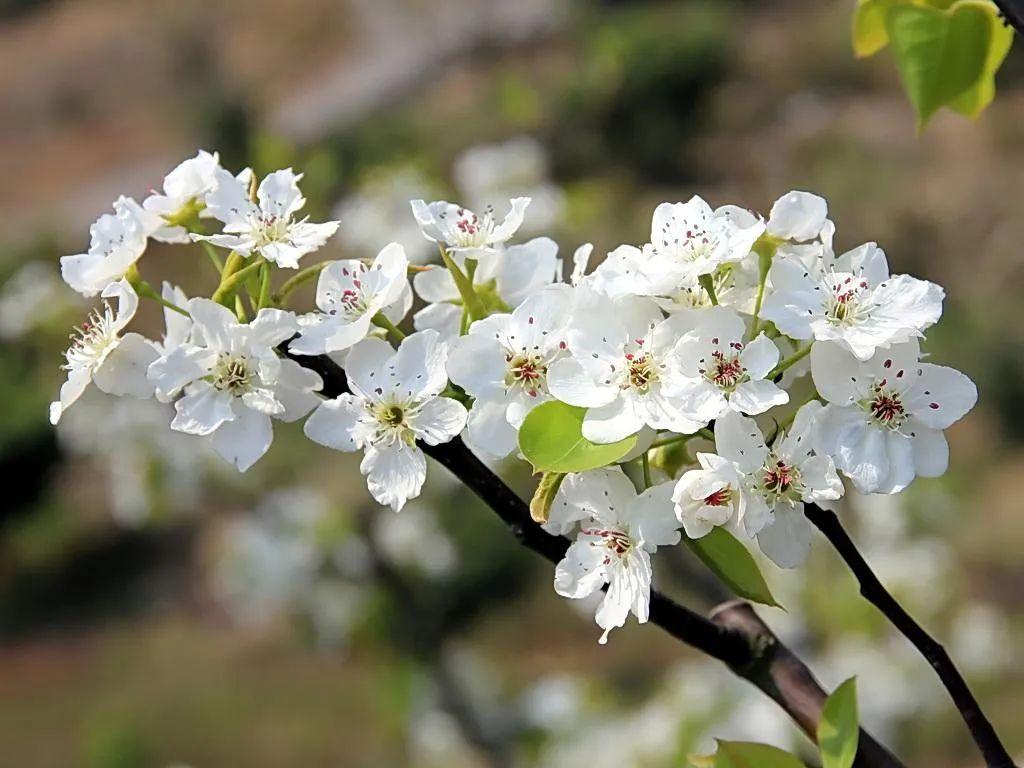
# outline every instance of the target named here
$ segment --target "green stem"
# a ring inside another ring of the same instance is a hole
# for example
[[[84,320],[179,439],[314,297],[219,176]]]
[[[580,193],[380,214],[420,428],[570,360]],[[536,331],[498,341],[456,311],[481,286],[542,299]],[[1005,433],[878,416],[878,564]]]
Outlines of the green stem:
[[[802,348],[779,363],[775,368],[771,370],[765,378],[768,380],[774,380],[777,376],[785,371],[807,356],[810,352],[813,346],[813,341]]]
[[[715,440],[715,436],[711,429],[706,427],[701,429],[695,434],[708,440],[713,441]]]
[[[394,337],[395,341],[400,343],[406,335],[380,311],[372,319],[373,324],[387,331]]]
[[[234,300],[234,309],[236,316],[241,323],[248,323],[248,316],[241,295],[235,293]]]
[[[710,274],[699,275],[699,285],[705,290],[708,295],[712,305],[717,306],[719,304],[714,286],[713,276]]]
[[[440,251],[442,259],[452,276],[463,302],[464,307],[471,321],[481,319],[487,314],[482,302],[476,293],[471,279],[462,271],[454,260],[442,245]]]
[[[257,312],[263,308],[271,306],[270,283],[271,268],[269,263],[264,263],[259,273],[259,291],[257,301]]]
[[[203,240],[198,241],[211,262],[219,274],[223,275],[224,269],[224,262],[210,242]]]
[[[760,329],[760,313],[762,306],[767,278],[770,271],[773,259],[779,243],[772,237],[765,234],[754,244],[753,249],[759,258],[759,280],[749,337],[750,341],[756,337]]]
[[[229,272],[232,266],[230,256],[229,261],[225,266],[225,272],[220,284],[212,296],[212,300],[219,303],[223,303],[242,286],[247,278],[261,269],[265,263],[261,258],[242,268]]]
[[[643,481],[645,490],[651,488],[653,484],[651,474],[651,469],[647,451],[644,451],[641,455],[641,462]]]
[[[271,296],[272,305],[281,305],[292,291],[304,284],[311,281],[316,278],[325,267],[332,262],[324,261],[301,270],[283,284],[279,290]]]

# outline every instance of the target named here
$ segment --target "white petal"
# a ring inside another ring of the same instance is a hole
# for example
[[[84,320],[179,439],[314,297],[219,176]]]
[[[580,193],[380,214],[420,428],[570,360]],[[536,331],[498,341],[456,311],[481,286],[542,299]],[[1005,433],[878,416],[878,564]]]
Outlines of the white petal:
[[[575,542],[569,547],[564,558],[557,564],[554,576],[554,590],[561,596],[576,599],[587,597],[600,589],[606,581],[606,568],[604,564],[604,553],[584,540]]]
[[[579,361],[569,358],[558,360],[548,369],[547,384],[552,395],[563,402],[581,407],[596,407],[603,406],[616,399],[617,387],[596,381],[594,377]]]
[[[318,374],[303,367],[291,360],[283,359],[275,388],[275,397],[283,407],[283,411],[275,415],[284,422],[293,422],[303,417],[319,404],[320,398],[313,393],[320,390],[324,384]]]
[[[389,505],[396,511],[400,511],[407,501],[418,496],[426,477],[426,461],[423,453],[419,448],[396,442],[385,447],[369,446],[360,465],[361,472],[366,476],[368,489],[375,500],[382,505]]]
[[[503,399],[478,399],[474,402],[468,418],[465,440],[475,452],[482,452],[493,458],[503,458],[517,448],[517,430],[508,421],[506,416],[507,406]]]
[[[808,192],[792,191],[777,200],[772,207],[766,231],[775,237],[801,242],[817,237],[826,222],[827,212],[827,203],[823,198]]]
[[[57,425],[62,415],[84,392],[91,380],[91,374],[87,369],[78,368],[69,371],[67,379],[61,387],[58,401],[51,403],[49,411],[50,424]]]
[[[759,469],[764,465],[768,452],[763,435],[754,420],[730,411],[715,422],[714,430],[716,450],[719,455],[735,463],[742,473],[751,474]]]
[[[226,351],[232,349],[232,337],[238,332],[239,326],[236,315],[227,308],[206,298],[194,298],[189,301],[188,310],[193,320],[193,324],[203,335],[206,345],[217,351]]]
[[[280,219],[287,219],[304,206],[305,202],[297,184],[302,179],[302,174],[295,174],[290,167],[268,174],[259,185],[257,192],[257,200],[262,211],[271,214]]]
[[[910,407],[915,417],[926,426],[933,429],[945,429],[957,421],[973,408],[977,401],[977,388],[971,379],[961,372],[948,367],[924,363],[919,368],[921,373],[913,391],[916,396]]]
[[[803,563],[810,549],[813,528],[803,514],[803,505],[779,504],[775,510],[774,521],[757,535],[758,543],[765,555],[782,568],[793,568]]]
[[[344,367],[350,386],[355,393],[371,400],[379,399],[388,385],[386,367],[394,354],[394,350],[386,341],[373,337],[368,337],[351,348],[346,358]]]
[[[757,415],[763,413],[776,406],[783,405],[789,402],[789,394],[772,382],[764,379],[741,383],[729,397],[729,406],[734,410],[751,415]]]
[[[651,487],[640,494],[628,508],[631,536],[652,553],[659,546],[674,545],[680,541],[679,522],[674,513],[672,499],[675,483],[671,481]]]
[[[501,224],[494,228],[489,243],[498,243],[505,242],[518,230],[522,223],[526,209],[532,200],[527,197],[518,197],[511,200],[511,205],[510,210]]]
[[[762,379],[776,366],[779,360],[779,350],[772,340],[763,333],[761,333],[744,348],[740,355],[741,362],[746,370],[753,379]]]
[[[447,361],[447,372],[452,381],[459,385],[475,398],[489,398],[505,392],[505,377],[508,368],[503,347],[489,330],[494,324],[484,326],[476,322],[468,335],[460,337],[453,342]]]
[[[236,467],[240,472],[244,472],[266,453],[270,446],[273,438],[271,421],[269,416],[247,408],[240,408],[236,420],[224,422],[214,433],[211,438],[213,447],[221,457]]]
[[[941,430],[918,430],[912,442],[915,470],[917,475],[924,477],[938,477],[945,473],[948,466],[949,454],[949,449],[947,441]]]
[[[363,400],[347,392],[335,399],[322,401],[306,422],[304,426],[304,433],[311,440],[319,444],[336,450],[349,452],[356,451],[359,447],[353,437],[355,427],[366,412]]]
[[[416,292],[425,302],[432,303],[453,301],[459,299],[459,293],[450,272],[444,267],[435,266],[415,274],[413,281],[413,285]]]
[[[588,410],[583,420],[582,431],[585,438],[596,443],[612,443],[623,439],[639,431],[645,423],[632,399],[625,397],[618,397],[610,403]]]
[[[394,390],[406,393],[410,396],[421,397],[439,394],[445,387],[448,381],[446,367],[448,347],[441,340],[438,331],[426,330],[411,334],[402,340],[388,369]]]
[[[170,425],[172,429],[196,435],[208,435],[217,429],[224,423],[235,418],[236,414],[232,406],[233,398],[228,393],[217,390],[206,382],[200,381],[191,384],[184,396],[175,403],[176,415]]]
[[[636,492],[632,484],[622,471],[617,468],[602,468],[583,473],[574,473],[567,476],[559,489],[559,495],[570,507],[579,513],[574,518],[588,517],[610,526],[628,523],[628,510],[636,498]]]
[[[848,351],[836,344],[828,342],[815,342],[810,353],[812,378],[819,394],[827,400],[838,405],[845,405],[858,399],[871,382],[871,378],[862,368],[858,360]]]
[[[422,404],[418,412],[409,418],[409,425],[419,438],[429,445],[436,445],[447,442],[458,436],[466,425],[468,413],[464,405],[453,399],[445,397],[433,397]]]
[[[93,380],[99,389],[112,395],[142,398],[152,397],[154,390],[153,385],[147,380],[147,368],[159,357],[158,353],[150,341],[138,334],[128,333],[121,339],[119,344],[109,352],[104,361],[93,374]]]

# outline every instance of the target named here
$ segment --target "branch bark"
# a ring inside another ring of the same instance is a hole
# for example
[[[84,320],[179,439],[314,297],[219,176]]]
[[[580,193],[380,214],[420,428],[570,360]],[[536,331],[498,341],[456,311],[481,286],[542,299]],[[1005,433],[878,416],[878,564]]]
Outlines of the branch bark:
[[[720,607],[710,619],[683,606],[657,591],[651,590],[649,620],[675,638],[724,663],[731,671],[755,685],[782,707],[806,735],[814,740],[826,694],[802,661],[779,641],[756,615],[750,606],[741,602],[731,602]],[[459,438],[451,442],[436,446],[421,445],[423,451],[457,477],[500,517],[521,544],[555,564],[561,560],[570,543],[565,537],[550,535],[531,519],[527,504],[473,454]],[[327,356],[288,356],[320,375],[324,383],[322,394],[331,399],[349,390],[344,371]],[[858,768],[903,768],[903,763],[862,729],[855,764]]]
[[[859,584],[861,594],[885,615],[891,624],[912,643],[933,668],[951,696],[989,768],[1016,768],[1014,763],[966,682],[944,648],[915,621],[881,583],[841,524],[836,514],[813,505],[805,505],[806,516],[827,538],[853,573]]]
[[[1024,35],[1024,1],[1020,0],[994,0],[1006,24],[1014,28],[1018,34]]]

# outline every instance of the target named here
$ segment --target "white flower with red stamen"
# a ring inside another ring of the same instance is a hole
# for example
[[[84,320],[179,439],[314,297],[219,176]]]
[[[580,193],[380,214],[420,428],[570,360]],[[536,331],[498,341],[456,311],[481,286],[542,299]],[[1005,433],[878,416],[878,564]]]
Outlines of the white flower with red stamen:
[[[103,214],[90,228],[90,247],[87,253],[60,257],[62,279],[73,289],[87,297],[96,296],[108,286],[122,279],[144,253],[149,234],[160,225],[132,199],[122,196],[113,204],[114,214]]]
[[[657,485],[638,495],[629,479],[618,469],[600,469],[584,473],[568,475],[561,485],[546,526],[548,530],[567,534],[577,523],[579,528],[574,541],[556,568],[554,586],[557,594],[574,599],[581,599],[601,590],[606,583],[608,587],[594,619],[604,631],[599,642],[605,644],[611,629],[623,626],[631,611],[641,624],[647,621],[652,573],[650,556],[660,546],[675,545],[680,539],[679,524],[672,513],[670,503],[672,483]]]
[[[192,235],[192,239],[208,241],[214,245],[232,250],[247,257],[257,254],[282,268],[298,268],[300,258],[320,248],[338,230],[339,222],[312,223],[306,218],[297,221],[295,217],[306,201],[297,186],[303,174],[295,174],[290,168],[273,172],[264,178],[257,189],[257,203],[250,199],[245,173],[237,177],[219,167],[216,171],[217,186],[206,196],[207,213],[224,223],[223,233],[214,235]]]
[[[722,307],[713,307],[691,315],[696,326],[680,339],[677,349],[681,374],[686,377],[677,394],[697,420],[705,423],[718,418],[731,411],[756,415],[789,401],[789,395],[766,377],[779,361],[779,350],[763,333],[748,344],[744,343],[745,322],[735,311]]]
[[[371,337],[359,342],[349,352],[344,366],[352,392],[321,403],[305,424],[305,434],[316,443],[341,451],[365,451],[359,470],[366,476],[369,491],[378,503],[400,510],[408,500],[418,496],[426,477],[426,460],[416,441],[421,440],[431,446],[453,440],[465,427],[467,416],[466,408],[456,400],[440,396],[447,383],[445,368],[447,348],[435,331],[422,331],[407,336],[396,351],[383,340]]]
[[[116,298],[118,303],[116,312],[108,301],[104,301],[102,307],[94,310],[72,337],[72,343],[65,353],[67,379],[60,389],[59,399],[50,405],[49,416],[51,424],[57,424],[65,410],[82,396],[90,381],[107,394],[144,398],[152,395],[153,389],[146,380],[146,368],[159,355],[150,341],[135,333],[121,334],[134,316],[138,305],[138,296],[125,279],[107,286],[102,295],[104,299]]]
[[[714,211],[701,197],[695,196],[685,203],[663,203],[656,208],[652,220],[651,241],[641,249],[628,245],[617,248],[595,272],[596,288],[614,297],[630,294],[648,296],[670,296],[681,289],[696,288],[700,276],[713,273],[723,264],[740,262],[749,254],[754,243],[764,231],[764,222],[746,210],[726,205]]]
[[[458,253],[468,258],[479,259],[495,252],[496,247],[506,243],[521,226],[526,209],[530,203],[530,198],[518,197],[510,200],[510,211],[500,223],[496,221],[493,208],[489,206],[480,214],[446,201],[436,201],[428,204],[423,200],[412,200],[410,206],[424,236],[429,240],[440,244],[453,253]]]
[[[241,324],[230,310],[208,299],[194,298],[186,305],[193,322],[190,341],[179,345],[149,366],[148,375],[160,398],[166,400],[183,393],[175,403],[176,414],[170,428],[185,433],[209,437],[213,448],[240,471],[246,471],[269,449],[273,436],[271,417],[292,422],[306,415],[317,403],[314,393],[322,386],[321,377],[290,360],[278,358],[276,347],[295,333],[298,324],[293,314],[277,309],[262,309],[250,324]]]
[[[475,292],[490,312],[510,312],[527,298],[554,281],[559,270],[558,246],[551,238],[537,237],[525,243],[508,247],[495,257],[479,263],[473,278]],[[450,272],[444,267],[436,266],[415,275],[413,282],[416,293],[429,304],[414,315],[414,325],[417,330],[436,329],[445,340],[452,340],[459,336],[462,308],[460,295]],[[454,259],[464,266],[464,259],[457,255]]]
[[[150,234],[155,240],[171,243],[190,243],[189,233],[184,225],[191,218],[202,215],[209,215],[206,211],[206,195],[216,187],[218,171],[220,167],[218,154],[200,150],[195,157],[186,159],[168,173],[163,182],[162,192],[154,192],[143,201],[142,207],[149,213],[161,217],[163,225]]]
[[[679,396],[685,382],[676,348],[680,333],[678,317],[664,320],[658,307],[646,298],[630,297],[615,301],[581,287],[576,289],[577,301],[568,338],[571,356],[557,361],[548,369],[548,388],[556,398],[571,405],[588,408],[582,427],[583,435],[589,440],[600,443],[615,442],[639,431],[644,426],[690,434],[704,425]]]
[[[474,323],[468,333],[453,342],[447,365],[448,376],[475,399],[468,420],[466,440],[475,448],[497,458],[506,456],[516,448],[518,429],[533,407],[551,398],[547,385],[547,371],[556,360],[568,356],[565,329],[571,306],[571,290],[563,285],[552,285],[524,301],[510,314],[494,315]]]
[[[685,472],[676,483],[672,496],[676,515],[689,538],[696,539],[707,535],[714,527],[724,525],[744,517],[746,506],[746,494],[742,486],[740,472],[733,462],[718,455],[709,453],[696,453],[700,468]]]
[[[393,242],[382,250],[370,265],[357,260],[332,261],[320,274],[317,287],[316,302],[319,311],[300,318],[300,337],[290,343],[289,348],[294,353],[307,355],[337,352],[347,349],[368,335],[375,315],[380,312],[393,323],[399,323],[411,307],[412,295],[407,276],[408,263],[403,246]]]
[[[805,405],[797,412],[791,430],[777,433],[770,447],[765,444],[764,436],[754,420],[730,412],[715,423],[716,452],[734,465],[741,475],[746,509],[736,517],[737,528],[752,537],[756,536],[761,550],[781,567],[791,568],[803,562],[810,547],[811,527],[803,513],[803,502],[826,505],[842,496],[844,489],[831,458],[826,455],[816,455],[813,450],[813,429],[823,407],[816,400]]]
[[[842,255],[820,270],[808,267],[792,256],[776,258],[770,273],[773,289],[764,302],[761,315],[791,338],[837,342],[862,360],[867,360],[878,349],[917,337],[940,318],[944,291],[939,285],[905,275],[890,276],[884,252],[873,243],[867,243]]]
[[[819,393],[828,403],[816,420],[815,451],[833,458],[838,469],[848,476],[862,493],[896,493],[908,486],[916,476],[937,477],[947,469],[948,447],[943,431],[967,413],[976,404],[977,388],[967,376],[951,368],[921,362],[918,341],[914,339],[879,351],[867,361],[860,361],[840,346],[832,343],[816,343],[811,351],[812,377]]]

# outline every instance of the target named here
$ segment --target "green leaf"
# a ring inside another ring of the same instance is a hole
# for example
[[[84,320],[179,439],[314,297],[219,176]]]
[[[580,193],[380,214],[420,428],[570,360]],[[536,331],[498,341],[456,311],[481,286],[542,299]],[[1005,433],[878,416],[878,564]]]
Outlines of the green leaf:
[[[781,607],[772,594],[754,559],[747,548],[726,530],[720,527],[715,527],[706,535],[698,539],[691,539],[684,536],[685,543],[700,559],[709,568],[738,596],[766,605]]]
[[[804,764],[794,756],[776,747],[749,742],[717,741],[718,749],[714,755],[702,757],[690,757],[690,763],[698,768],[805,768]]]
[[[1002,22],[995,6],[988,2],[978,3],[988,12],[990,20],[991,35],[983,71],[978,81],[969,89],[949,103],[950,107],[959,113],[971,118],[976,118],[995,97],[995,75],[1008,54],[1014,38],[1014,30]]]
[[[991,35],[991,21],[988,13],[978,2],[959,2],[945,10],[925,5],[899,4],[892,7],[886,15],[886,29],[904,87],[917,113],[919,130],[937,110],[970,89],[982,75],[986,63]]]
[[[519,448],[537,472],[554,472],[563,473],[582,472],[611,464],[629,453],[636,444],[636,435],[611,444],[596,444],[586,439],[581,432],[586,409],[568,405],[559,401],[549,401],[534,408],[523,422],[519,435]]]
[[[817,732],[818,743],[821,751],[823,768],[851,768],[855,759],[859,736],[856,687],[856,678],[850,678],[840,685],[826,700]]]
[[[871,56],[886,47],[889,42],[888,34],[886,28],[886,17],[889,10],[894,4],[896,0],[858,0],[858,4],[854,14],[852,30],[852,39],[855,56],[862,58]]]

